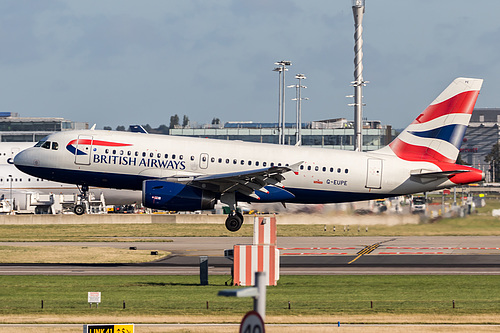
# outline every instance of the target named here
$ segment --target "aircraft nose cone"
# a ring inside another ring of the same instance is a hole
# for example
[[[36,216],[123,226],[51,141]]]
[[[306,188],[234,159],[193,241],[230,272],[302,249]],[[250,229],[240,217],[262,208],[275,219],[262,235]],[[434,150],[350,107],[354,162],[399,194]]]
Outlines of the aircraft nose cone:
[[[27,149],[22,151],[17,154],[14,158],[13,162],[15,166],[19,169],[23,167],[39,166],[39,162],[33,155],[33,153],[30,148]]]

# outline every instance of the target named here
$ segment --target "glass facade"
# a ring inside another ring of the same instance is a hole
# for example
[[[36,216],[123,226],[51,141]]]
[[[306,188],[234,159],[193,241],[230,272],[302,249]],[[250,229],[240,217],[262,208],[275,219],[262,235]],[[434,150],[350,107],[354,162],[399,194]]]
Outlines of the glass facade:
[[[0,114],[0,142],[37,142],[42,138],[53,132],[76,129],[84,129],[88,128],[88,123],[82,123],[74,122],[61,118],[40,118],[20,117],[7,112],[3,118]]]
[[[179,128],[170,130],[170,135],[184,136],[228,140],[238,140],[251,142],[270,143],[278,144],[278,132],[276,128],[200,128],[196,129],[190,128]],[[352,150],[354,149],[354,130],[351,128],[331,129],[302,129],[302,145],[307,146],[327,147],[330,148]],[[395,131],[390,128],[363,129],[363,150],[367,151],[379,149],[386,145],[395,135]],[[288,145],[296,145],[295,128],[285,128],[285,143]]]

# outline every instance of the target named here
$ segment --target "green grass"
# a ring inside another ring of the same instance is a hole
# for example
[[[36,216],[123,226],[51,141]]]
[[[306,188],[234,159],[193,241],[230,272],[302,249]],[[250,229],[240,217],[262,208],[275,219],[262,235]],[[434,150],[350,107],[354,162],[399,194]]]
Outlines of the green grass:
[[[170,241],[168,237],[202,236],[209,237],[253,237],[253,226],[248,224],[243,226],[241,230],[233,233],[226,230],[224,225],[202,224],[102,224],[100,225],[0,225],[0,241],[7,242],[23,241],[28,242],[42,241],[51,242],[61,241],[70,242],[139,242],[143,241],[166,242]],[[346,236],[427,236],[450,235],[493,235],[500,236],[500,219],[489,215],[480,215],[476,214],[463,218],[441,219],[431,223],[397,225],[393,226],[379,225],[368,226],[368,233],[365,226],[360,224],[360,232],[358,232],[358,225],[351,225],[349,231],[344,232],[341,225],[335,226],[337,231],[333,232],[333,225],[327,225],[327,231],[324,231],[324,225],[278,225],[278,237],[299,237]]]
[[[221,297],[216,295],[219,290],[231,288],[224,285],[227,276],[210,276],[210,286],[199,286],[199,277],[194,276],[0,276],[0,315],[30,315],[37,314],[72,315],[98,314],[103,315],[188,315],[197,316],[202,315],[215,316],[231,314],[242,315],[252,308],[252,300],[247,298]],[[493,314],[500,312],[500,276],[406,276],[282,276],[277,287],[267,287],[267,315],[288,316],[342,314],[429,314],[458,315]],[[87,296],[88,291],[102,291],[102,303],[98,309],[88,309]],[[122,309],[125,300],[127,309]],[[454,299],[456,308],[451,307]],[[41,310],[42,299],[45,306]],[[292,306],[288,310],[288,301]],[[374,306],[370,308],[371,300]]]
[[[146,241],[165,242],[169,241],[168,237],[202,236],[213,237],[253,237],[253,226],[249,224],[244,224],[239,232],[228,232],[222,223],[220,224],[112,224],[90,225],[0,225],[0,241],[6,242],[13,241],[42,241],[53,242],[57,241],[78,242],[84,241],[115,242],[132,241],[137,242]],[[342,225],[336,225],[336,232],[333,232],[333,225],[328,225],[326,233],[323,225],[278,225],[278,237],[301,236],[306,237],[337,236],[426,236],[449,235],[493,235],[500,236],[500,218],[490,216],[492,209],[500,209],[500,200],[493,200],[489,199],[485,207],[478,208],[476,213],[463,218],[442,219],[435,221],[429,221],[418,224],[397,225],[393,226],[379,225],[368,226],[368,233],[365,226],[360,224],[360,230],[358,234],[358,225],[350,225],[350,231],[344,233]]]

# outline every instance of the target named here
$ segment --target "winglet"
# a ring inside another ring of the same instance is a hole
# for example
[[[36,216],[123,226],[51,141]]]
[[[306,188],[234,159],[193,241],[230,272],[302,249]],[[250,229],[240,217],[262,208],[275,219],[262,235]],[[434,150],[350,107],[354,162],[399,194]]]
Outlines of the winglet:
[[[305,161],[302,161],[298,162],[294,164],[289,166],[290,171],[293,171],[295,175],[298,175],[299,174],[299,170],[300,164],[301,166],[304,162]]]

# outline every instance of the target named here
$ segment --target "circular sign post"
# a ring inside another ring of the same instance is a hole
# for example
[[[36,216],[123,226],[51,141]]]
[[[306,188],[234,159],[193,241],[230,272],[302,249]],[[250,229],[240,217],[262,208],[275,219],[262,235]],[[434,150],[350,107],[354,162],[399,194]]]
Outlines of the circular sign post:
[[[241,322],[239,332],[242,333],[265,333],[265,329],[264,322],[262,318],[258,312],[254,311],[248,311],[250,312],[246,313]]]

